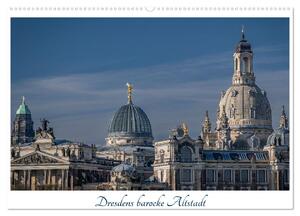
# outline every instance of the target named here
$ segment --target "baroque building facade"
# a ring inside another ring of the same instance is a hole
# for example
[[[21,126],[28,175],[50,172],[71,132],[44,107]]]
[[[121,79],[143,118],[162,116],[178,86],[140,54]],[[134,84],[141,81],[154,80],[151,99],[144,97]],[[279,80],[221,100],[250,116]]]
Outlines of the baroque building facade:
[[[35,132],[34,138],[27,140],[27,142],[20,141],[11,146],[11,190],[86,190],[95,189],[99,182],[106,182],[110,181],[110,171],[113,167],[118,165],[121,161],[100,158],[96,156],[96,146],[73,142],[68,140],[58,139],[55,137],[53,128],[48,126],[50,122],[45,119],[41,119],[41,126]],[[14,124],[20,120],[19,107]],[[17,140],[19,134],[15,133],[13,139]],[[24,99],[20,107],[24,106]],[[29,110],[26,104],[26,113]]]
[[[175,136],[163,141],[155,142],[155,149],[154,176],[161,182],[166,183],[169,189],[174,190],[289,190],[289,129],[281,126],[270,135],[267,143],[263,150],[236,150],[232,149],[222,150],[205,149],[205,143],[200,136],[195,140],[189,136],[187,127],[185,125],[185,132],[183,137],[179,137]]]

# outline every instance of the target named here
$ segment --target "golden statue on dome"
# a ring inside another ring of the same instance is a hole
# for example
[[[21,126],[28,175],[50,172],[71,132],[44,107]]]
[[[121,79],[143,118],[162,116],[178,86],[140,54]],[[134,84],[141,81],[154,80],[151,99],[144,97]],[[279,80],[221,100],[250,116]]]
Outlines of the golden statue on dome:
[[[127,82],[126,84],[128,89],[128,103],[132,103],[132,95],[133,85]]]

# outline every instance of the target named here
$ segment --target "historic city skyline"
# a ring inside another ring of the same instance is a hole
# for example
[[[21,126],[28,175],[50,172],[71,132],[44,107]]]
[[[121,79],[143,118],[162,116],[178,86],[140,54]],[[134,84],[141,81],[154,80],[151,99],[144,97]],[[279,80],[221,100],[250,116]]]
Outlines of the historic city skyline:
[[[223,67],[215,68],[216,74],[207,79],[199,77],[200,72],[191,70],[190,65],[195,68],[202,68],[205,74],[214,72],[203,69],[203,64],[198,65],[202,60],[220,66],[222,62],[217,53],[209,59],[200,59],[180,65],[169,71],[175,72],[177,67],[178,74],[169,74],[165,77],[165,70],[159,67],[151,71],[146,67],[146,71],[131,74],[131,71],[119,73],[114,71],[112,83],[106,83],[106,87],[110,92],[115,80],[133,80],[138,83],[145,83],[138,95],[144,100],[136,102],[134,96],[134,86],[131,82],[126,82],[127,90],[127,102],[120,104],[112,116],[105,141],[107,145],[96,148],[96,145],[62,139],[55,134],[58,128],[58,134],[62,132],[56,124],[48,124],[53,120],[44,117],[40,120],[41,126],[33,129],[32,113],[28,107],[24,97],[16,113],[12,129],[11,152],[11,190],[18,190],[289,190],[290,181],[289,160],[290,156],[289,121],[284,106],[272,127],[272,106],[269,101],[268,90],[258,81],[262,78],[256,75],[255,64],[255,48],[242,26],[239,39],[235,44],[231,62],[233,69],[231,84],[220,92],[216,116],[216,128],[212,127],[207,110],[204,120],[189,126],[188,118],[198,116],[197,112],[200,104],[207,107],[205,99],[210,99],[208,93],[223,85],[215,83],[220,80]],[[51,92],[32,91],[33,95],[53,97],[53,103],[45,98],[40,99],[39,104],[52,108],[53,114],[60,110],[61,105],[68,105],[67,115],[75,117],[74,109],[83,109],[75,104],[70,104],[74,99],[57,103],[56,98],[68,100],[68,96],[73,94],[77,103],[84,104],[85,112],[90,111],[90,106],[79,96],[89,95],[89,91],[97,87],[99,73],[93,74],[95,82],[88,80],[74,79],[74,74],[66,75],[64,80],[49,78],[43,82],[33,79],[32,86],[37,83]],[[103,119],[95,126],[82,122],[78,125],[72,125],[66,128],[71,131],[85,127],[89,133],[94,129],[101,130],[101,122],[107,122]],[[93,95],[93,101],[98,101],[98,97],[111,96],[103,102],[102,108],[119,98],[99,90]],[[160,118],[153,124],[147,114],[151,105],[157,111]],[[271,86],[283,92],[287,89],[279,89],[272,79],[276,72],[277,67],[267,76]],[[193,129],[200,126],[201,130],[196,136],[190,133],[189,127]],[[161,134],[156,138],[160,141],[154,140],[153,131],[154,127]],[[93,114],[96,121],[103,108]],[[163,91],[172,89],[174,98]],[[282,95],[272,91],[271,95],[275,93],[277,101]],[[263,58],[259,60],[268,65],[270,61]],[[180,128],[171,131],[167,130],[181,124]],[[56,86],[57,94],[48,86]],[[163,134],[161,125],[168,125]],[[215,88],[210,88],[205,85],[210,82]],[[175,75],[179,76],[178,80],[171,79]],[[85,138],[82,133],[78,133],[81,139]],[[211,44],[221,50],[222,46]],[[103,72],[105,79],[110,74]],[[118,90],[116,95],[123,95]],[[290,85],[280,84],[286,88]],[[176,121],[173,126],[168,123]],[[166,115],[161,111],[168,111]],[[198,97],[192,97],[197,93]],[[178,114],[183,112],[185,116]],[[206,108],[210,111],[215,109]]]
[[[133,102],[144,109],[151,121],[154,139],[159,140],[168,136],[167,131],[182,122],[187,122],[193,137],[199,135],[205,111],[209,110],[210,117],[214,128],[217,107],[221,90],[226,90],[230,85],[233,72],[232,57],[234,47],[240,36],[241,24],[245,25],[246,36],[253,46],[254,54],[254,70],[259,86],[266,90],[273,112],[273,128],[278,127],[281,105],[285,105],[288,114],[289,95],[288,56],[288,19],[190,19],[157,19],[153,20],[137,19],[90,19],[86,21],[71,19],[12,19],[12,120],[21,100],[22,94],[26,96],[35,123],[34,128],[38,127],[39,119],[45,117],[49,119],[58,137],[90,143],[104,144],[109,121],[118,108],[127,102],[125,82],[131,82],[134,86]],[[124,33],[120,38],[118,31]]]

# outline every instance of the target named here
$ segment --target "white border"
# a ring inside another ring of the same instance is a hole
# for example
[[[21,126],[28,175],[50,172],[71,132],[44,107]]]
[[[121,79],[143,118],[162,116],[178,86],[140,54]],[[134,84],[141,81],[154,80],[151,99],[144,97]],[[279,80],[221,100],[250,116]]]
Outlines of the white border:
[[[4,63],[1,67],[1,71],[7,72],[1,75],[1,86],[4,86],[1,92],[1,98],[6,104],[10,104],[10,73],[10,17],[242,17],[290,17],[290,105],[291,159],[292,162],[294,158],[293,132],[294,130],[294,118],[293,101],[294,95],[293,52],[294,48],[293,43],[293,18],[294,8],[282,3],[276,7],[272,5],[268,6],[263,5],[256,2],[255,6],[239,6],[231,1],[225,6],[218,6],[208,3],[204,6],[191,5],[159,4],[156,7],[155,4],[140,4],[136,3],[131,5],[119,4],[103,4],[99,5],[88,2],[84,5],[79,3],[74,6],[63,5],[63,1],[57,2],[56,6],[39,4],[30,2],[27,6],[24,2],[13,3],[1,9],[1,14],[5,14],[1,19],[1,26],[5,28],[5,34],[2,34],[5,40],[1,40],[1,59]],[[101,209],[94,206],[99,195],[103,194],[107,196],[109,195],[112,200],[118,200],[124,192],[116,191],[94,191],[90,192],[82,191],[74,191],[70,192],[60,191],[47,192],[43,191],[10,191],[10,170],[9,147],[7,140],[9,140],[10,128],[6,126],[10,124],[10,106],[5,106],[1,111],[1,118],[6,125],[1,131],[1,138],[3,137],[1,156],[1,165],[4,171],[4,176],[0,178],[1,182],[1,191],[6,191],[6,209]],[[291,176],[290,191],[236,191],[232,192],[226,191],[217,192],[209,191],[194,191],[190,192],[180,191],[166,191],[162,192],[150,191],[127,191],[128,196],[133,199],[142,194],[146,194],[149,199],[154,201],[158,195],[163,193],[170,198],[174,195],[180,194],[184,195],[188,193],[195,197],[208,193],[207,205],[204,209],[290,209],[294,208],[293,183],[294,178],[293,173],[294,164],[291,162],[290,172]]]

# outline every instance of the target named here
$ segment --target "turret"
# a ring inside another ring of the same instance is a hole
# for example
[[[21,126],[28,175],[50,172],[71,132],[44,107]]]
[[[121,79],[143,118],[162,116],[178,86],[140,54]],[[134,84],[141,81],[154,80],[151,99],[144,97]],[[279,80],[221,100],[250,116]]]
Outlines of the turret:
[[[12,138],[12,145],[16,145],[26,143],[32,142],[32,141],[34,137],[33,122],[31,117],[31,113],[26,103],[25,102],[25,98],[23,95],[22,100],[22,101],[19,107],[16,112],[16,116],[14,122],[13,121]]]

